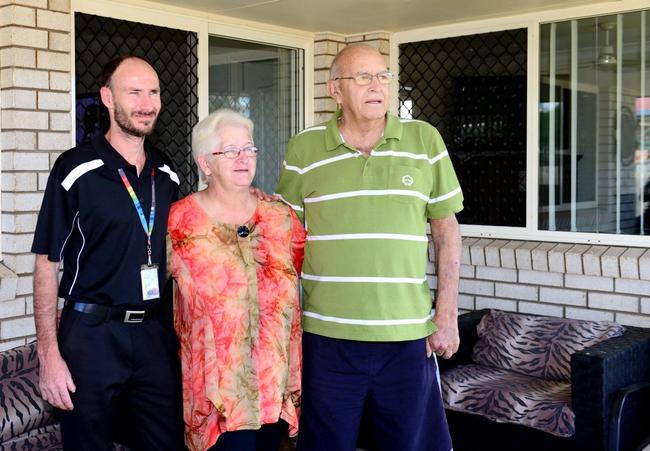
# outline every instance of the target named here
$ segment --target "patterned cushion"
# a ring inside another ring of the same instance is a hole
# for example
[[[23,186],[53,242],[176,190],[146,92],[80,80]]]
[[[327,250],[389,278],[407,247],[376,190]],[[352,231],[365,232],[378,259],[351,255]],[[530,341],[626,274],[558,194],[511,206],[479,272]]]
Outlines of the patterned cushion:
[[[624,332],[624,327],[615,323],[590,321],[517,314],[493,310],[483,317],[477,328],[479,339],[473,350],[472,358],[475,363],[518,372],[526,375],[551,380],[570,382],[570,359],[572,354],[609,338],[621,336]]]
[[[22,346],[0,353],[0,444],[34,429],[45,426],[55,421],[51,418],[52,407],[41,399],[38,384],[38,361],[35,343]]]
[[[498,422],[514,423],[535,428],[557,436],[566,437],[572,436],[575,431],[575,416],[570,407],[571,388],[569,383],[545,380],[501,369],[472,364],[457,367],[442,373],[441,384],[445,406],[450,409],[484,416]]]

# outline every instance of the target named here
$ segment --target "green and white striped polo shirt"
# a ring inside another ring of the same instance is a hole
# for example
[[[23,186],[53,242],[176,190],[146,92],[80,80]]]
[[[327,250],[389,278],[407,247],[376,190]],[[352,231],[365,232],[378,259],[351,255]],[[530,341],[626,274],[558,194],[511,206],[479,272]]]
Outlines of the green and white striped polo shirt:
[[[404,120],[388,114],[384,135],[377,146],[367,158],[343,141],[337,125],[337,112],[329,122],[305,130],[290,140],[277,192],[295,211],[303,221],[308,231],[302,275],[303,295],[303,326],[305,331],[329,337],[367,341],[397,341],[421,338],[436,330],[431,320],[432,301],[426,277],[428,218],[442,219],[462,209],[463,196],[443,140],[435,128],[422,121]]]

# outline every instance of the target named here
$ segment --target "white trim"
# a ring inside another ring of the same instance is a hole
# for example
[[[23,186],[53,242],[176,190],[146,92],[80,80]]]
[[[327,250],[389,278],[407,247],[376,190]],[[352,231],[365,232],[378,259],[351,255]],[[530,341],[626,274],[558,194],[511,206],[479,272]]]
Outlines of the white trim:
[[[330,158],[318,161],[309,165],[304,168],[300,168],[296,166],[288,165],[285,160],[283,163],[284,168],[289,171],[296,172],[301,175],[306,173],[315,168],[333,163],[351,158],[356,158],[361,154],[357,153],[351,153],[347,153]]]
[[[342,234],[320,235],[310,235],[307,237],[307,241],[323,241],[346,240],[362,240],[366,239],[381,240],[394,240],[409,241],[428,242],[427,236],[385,233],[356,233],[351,234]]]
[[[423,318],[415,319],[389,320],[373,320],[353,319],[330,316],[323,315],[308,311],[303,311],[303,315],[312,318],[326,322],[331,322],[341,324],[375,326],[411,325],[416,324],[422,324],[431,320],[434,314],[432,313]]]
[[[178,176],[177,173],[172,170],[171,169],[167,164],[164,165],[158,168],[160,171],[165,173],[169,175],[170,179],[176,183],[178,185],[180,185],[180,181]]]
[[[462,192],[462,189],[459,187],[450,192],[440,196],[436,198],[433,198],[428,201],[428,204],[431,204],[446,200]]]
[[[389,283],[393,284],[397,283],[418,284],[426,283],[426,278],[389,277],[342,276],[320,276],[309,274],[303,272],[301,276],[304,280],[308,280],[322,282],[356,283]]]
[[[430,159],[427,154],[419,154],[408,152],[390,150],[378,151],[373,149],[370,155],[375,156],[381,157],[388,156],[406,158],[417,160],[426,160],[431,165],[448,156],[448,152],[446,150],[435,156]]]
[[[75,275],[71,284],[68,294],[70,295],[76,283],[77,278],[79,273],[80,265],[80,259],[81,253],[82,253],[85,246],[85,237],[81,228],[80,224],[80,220],[77,216],[77,226],[82,238],[82,244],[77,256],[76,262],[76,266]]]
[[[79,211],[77,211],[74,216],[71,224],[71,228],[70,231],[66,237],[60,251],[59,256],[59,261],[63,261],[63,253],[69,238],[72,234],[74,229],[74,224],[79,214]]]
[[[104,165],[104,161],[100,159],[96,159],[85,163],[83,163],[73,169],[65,178],[61,183],[61,186],[68,192],[76,180],[88,172],[98,168]]]
[[[296,136],[305,133],[309,132],[322,130],[326,130],[327,127],[325,126],[315,126],[307,128],[306,128],[299,132]]]
[[[304,198],[304,203],[316,203],[325,201],[356,197],[371,196],[396,195],[416,197],[426,202],[430,201],[428,197],[419,192],[410,190],[401,190],[392,189],[388,190],[362,190],[338,193],[308,198]]]
[[[292,204],[288,202],[285,198],[278,193],[274,193],[274,195],[279,197],[279,199],[287,205],[291,207],[293,210],[298,211],[304,211],[304,210],[301,206]]]

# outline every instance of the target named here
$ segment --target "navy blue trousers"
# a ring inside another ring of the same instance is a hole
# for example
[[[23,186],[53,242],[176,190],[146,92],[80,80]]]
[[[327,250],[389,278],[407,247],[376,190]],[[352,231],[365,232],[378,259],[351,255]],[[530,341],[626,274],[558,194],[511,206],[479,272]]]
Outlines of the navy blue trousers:
[[[67,364],[76,387],[76,392],[71,394],[74,407],[72,411],[61,411],[61,427],[64,450],[90,450],[94,451],[111,450],[113,441],[123,443],[133,450],[164,450],[175,451],[184,449],[180,363],[178,356],[178,342],[170,321],[148,320],[138,324],[128,324],[113,320],[107,320],[65,308],[60,322],[58,339],[62,355]]]
[[[355,451],[362,415],[366,414],[370,423],[372,448],[382,451],[450,451],[452,447],[440,391],[435,358],[426,358],[426,339],[398,342],[364,342],[329,338],[308,333],[303,333],[303,375],[301,415],[297,446],[298,451]]]

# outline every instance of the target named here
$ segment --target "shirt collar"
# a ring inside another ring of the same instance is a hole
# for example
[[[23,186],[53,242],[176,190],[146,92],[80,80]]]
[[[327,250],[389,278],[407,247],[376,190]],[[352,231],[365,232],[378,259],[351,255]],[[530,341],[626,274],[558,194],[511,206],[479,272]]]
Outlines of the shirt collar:
[[[92,140],[93,147],[97,152],[100,158],[108,168],[116,170],[120,168],[132,167],[122,156],[107,140],[104,135],[99,135]],[[153,148],[146,139],[144,144],[146,155],[146,159],[143,171],[150,168],[152,164],[156,167],[162,166],[163,162],[155,151],[153,151]]]
[[[345,146],[345,145],[338,127],[338,122],[341,116],[341,110],[337,110],[326,124],[325,140],[326,150],[331,152],[341,146]],[[391,139],[395,139],[400,140],[402,136],[402,132],[403,126],[401,120],[397,117],[390,113],[387,113],[387,118],[385,127],[383,137],[379,145]]]

